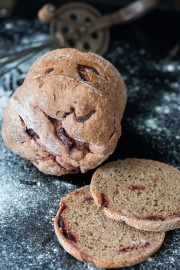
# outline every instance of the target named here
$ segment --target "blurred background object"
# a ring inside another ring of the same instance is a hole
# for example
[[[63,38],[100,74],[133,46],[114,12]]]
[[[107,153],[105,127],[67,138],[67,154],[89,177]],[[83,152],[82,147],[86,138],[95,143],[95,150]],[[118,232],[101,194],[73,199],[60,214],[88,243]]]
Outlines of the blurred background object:
[[[56,8],[56,6],[50,3],[43,6],[38,12],[39,19],[44,23],[50,23],[50,29],[52,40],[52,45],[59,47],[73,47],[82,50],[88,51],[90,50],[101,55],[105,53],[109,45],[110,37],[109,28],[114,25],[118,24],[118,25],[132,22],[142,17],[149,12],[159,6],[160,0],[139,0],[131,3],[115,12],[106,15],[102,15],[99,10],[92,6],[91,5],[79,2],[73,2],[61,5],[62,6]],[[1,58],[1,66],[12,62],[33,52],[33,48],[36,52],[42,45],[33,47],[20,52],[16,56],[12,55],[5,55],[3,60]],[[46,46],[50,45],[48,42]]]
[[[10,20],[2,20],[1,28],[0,47],[0,78],[7,74],[14,74],[13,69],[17,69],[21,64],[30,63],[32,59],[36,58],[45,51],[55,48],[66,47],[72,47],[87,51],[89,50],[102,55],[106,53],[110,43],[111,47],[116,41],[113,37],[113,32],[119,32],[119,43],[127,29],[126,23],[131,23],[129,28],[134,36],[134,40],[138,40],[143,47],[145,44],[152,49],[159,46],[164,40],[166,45],[167,36],[165,31],[178,32],[179,28],[167,21],[166,30],[165,27],[166,14],[174,14],[179,16],[180,1],[176,0],[135,0],[137,1],[123,0],[119,1],[113,0],[96,1],[92,0],[80,2],[76,1],[66,1],[52,0],[48,3],[44,0],[33,0],[29,1],[17,0],[0,0],[0,4],[3,16],[7,16]],[[172,43],[172,48],[170,52],[167,52],[166,60],[173,58],[179,51],[179,39],[177,34],[173,34],[167,43]],[[157,31],[161,40],[153,42]],[[145,25],[142,27],[138,27],[144,16]],[[37,15],[43,23],[41,25],[37,19]],[[156,22],[158,11],[161,16]],[[149,19],[154,16],[156,20]],[[147,14],[153,11],[151,16]],[[158,29],[162,25],[164,29]],[[112,31],[110,36],[110,26]],[[36,28],[38,28],[38,34]]]
[[[153,159],[168,163],[180,168],[180,117],[180,11],[180,0],[162,0],[160,6],[145,16],[129,24],[115,25],[110,28],[109,35],[109,46],[103,56],[113,63],[120,72],[124,79],[128,90],[128,101],[122,124],[122,135],[115,151],[108,161],[129,157]],[[93,171],[83,175],[60,178],[43,175],[30,165],[6,149],[0,137],[0,169],[1,173],[0,190],[0,255],[0,269],[27,270],[41,269],[52,270],[56,269],[63,270],[86,270],[95,268],[76,261],[61,249],[55,238],[51,220],[56,212],[60,197],[68,193],[68,188],[89,184]],[[77,7],[77,1],[50,0],[17,0],[10,15],[0,19],[0,112],[0,125],[2,121],[2,112],[12,94],[22,83],[30,67],[37,58],[53,48],[49,24],[40,22],[37,18],[38,11],[48,3],[60,8],[71,2]],[[179,230],[168,233],[164,245],[155,256],[137,266],[129,267],[128,270],[172,270],[179,269],[180,239]],[[98,10],[96,17],[116,12],[134,2],[134,0],[88,0],[81,3],[93,5],[93,10]],[[95,35],[94,42],[91,46],[99,46]],[[3,1],[6,5],[8,0],[0,1],[1,8]],[[55,15],[52,8],[50,19]],[[64,10],[64,14],[68,14],[69,10]],[[72,23],[74,26],[74,19],[72,15]],[[74,41],[69,40],[72,46]],[[10,59],[4,58],[9,55]]]
[[[12,14],[14,6],[15,6],[16,2],[16,0],[0,0],[0,18],[4,18],[8,17]]]
[[[81,50],[88,51],[89,50],[102,55],[107,51],[110,41],[110,27],[116,25],[120,25],[136,21],[147,14],[154,9],[159,8],[162,4],[162,0],[136,0],[138,1],[133,1],[121,8],[115,11],[104,15],[102,15],[100,11],[91,5],[76,1],[69,3],[61,4],[60,7],[56,7],[53,3],[44,4],[37,12],[39,19],[44,23],[50,23],[50,31],[51,37],[47,40],[45,40],[39,44],[29,43],[29,47],[17,52],[12,53],[3,55],[0,59],[0,77],[8,72],[18,65],[18,62],[13,68],[12,63],[17,61],[24,62],[38,52],[50,46],[55,48],[68,47],[73,47]],[[11,13],[15,3],[14,1],[8,1],[0,0],[2,15],[7,17]],[[24,11],[29,10],[28,6],[24,6]],[[21,47],[21,44],[16,44],[15,47]],[[17,7],[20,3],[21,6],[21,1],[17,1]],[[10,69],[5,67],[10,64]],[[20,6],[17,11],[21,10]],[[98,1],[99,5],[102,2]]]
[[[0,0],[0,18],[4,18],[9,16],[13,14],[13,15],[27,17],[25,18],[35,17],[38,11],[42,6],[48,2],[49,2],[55,5],[55,6],[59,6],[65,3],[68,3],[73,1],[71,0],[52,0],[48,1],[44,0],[33,0],[29,1],[21,0]],[[84,0],[80,2],[87,3],[88,3],[98,7],[101,11],[102,7],[103,9],[107,9],[107,11],[110,11],[114,9],[121,8],[133,2],[133,0]],[[177,10],[180,9],[180,1],[178,0],[161,0],[160,10],[161,9]],[[76,2],[78,1],[74,1],[72,2]],[[151,0],[148,1],[151,2]]]

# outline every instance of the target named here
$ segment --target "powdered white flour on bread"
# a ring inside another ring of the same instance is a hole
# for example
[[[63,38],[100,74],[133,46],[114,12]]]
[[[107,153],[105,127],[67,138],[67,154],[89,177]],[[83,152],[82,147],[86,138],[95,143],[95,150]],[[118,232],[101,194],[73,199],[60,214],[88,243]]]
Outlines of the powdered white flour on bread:
[[[17,154],[30,161],[43,173],[53,175],[61,175],[80,172],[84,173],[88,170],[96,167],[103,162],[113,153],[121,133],[121,121],[126,103],[127,98],[125,85],[122,78],[116,68],[109,62],[100,56],[90,52],[85,53],[75,49],[67,48],[50,51],[42,56],[34,63],[22,85],[15,91],[10,100],[8,105],[4,111],[4,118],[2,130],[2,135],[5,145]]]
[[[64,248],[69,253],[79,260],[89,262],[97,267],[108,268],[122,267],[138,263],[146,259],[159,249],[164,239],[165,233],[143,232],[135,229],[123,223],[109,219],[104,214],[99,207],[97,207],[91,195],[89,186],[85,186],[71,193],[60,202],[60,207],[54,220],[55,230],[60,243]]]
[[[180,172],[175,168],[166,164],[155,161],[142,159],[126,159],[109,163],[96,170],[92,178],[91,185],[91,193],[97,205],[103,207],[104,213],[109,217],[116,220],[122,220],[134,227],[142,230],[153,231],[166,231],[180,227]]]

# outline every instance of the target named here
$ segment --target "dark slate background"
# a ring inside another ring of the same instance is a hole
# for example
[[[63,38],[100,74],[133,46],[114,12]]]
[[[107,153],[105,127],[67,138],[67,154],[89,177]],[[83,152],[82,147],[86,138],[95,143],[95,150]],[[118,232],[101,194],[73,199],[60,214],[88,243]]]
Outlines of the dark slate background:
[[[105,57],[111,61],[118,69],[122,75],[126,83],[128,91],[128,101],[122,125],[123,134],[114,153],[107,161],[128,157],[137,157],[155,159],[173,165],[178,168],[180,167],[180,158],[179,154],[180,146],[180,61],[180,13],[173,11],[155,11],[144,18],[130,25],[113,27],[111,31],[111,45]],[[45,176],[31,165],[5,148],[1,138],[0,143],[0,170],[1,174],[0,185],[0,269],[25,270],[43,269],[52,270],[63,269],[61,270],[96,269],[92,266],[77,261],[65,252],[59,245],[53,229],[53,219],[58,208],[59,200],[76,187],[89,183],[93,170],[85,174],[71,175],[64,177]],[[48,38],[48,26],[42,25],[35,19],[24,19],[20,9],[18,16],[6,20],[0,23],[0,55],[19,50],[18,42],[22,42],[25,49],[33,43]],[[158,252],[145,262],[128,269],[132,270],[139,269],[155,270],[179,269],[180,255],[180,239],[179,230],[168,232],[164,244]],[[0,110],[4,107],[12,93],[23,80],[29,67],[38,56],[48,50],[44,50],[23,63],[15,63],[16,67],[0,78]],[[3,71],[10,68],[11,66],[3,67]]]

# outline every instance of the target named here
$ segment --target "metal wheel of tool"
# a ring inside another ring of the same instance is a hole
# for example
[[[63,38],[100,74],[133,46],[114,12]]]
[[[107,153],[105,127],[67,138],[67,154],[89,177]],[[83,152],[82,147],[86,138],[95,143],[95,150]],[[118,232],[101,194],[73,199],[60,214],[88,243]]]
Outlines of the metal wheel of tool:
[[[56,47],[71,47],[79,49],[85,51],[92,51],[99,54],[104,54],[108,47],[110,39],[110,34],[109,29],[105,29],[101,30],[91,33],[90,28],[90,24],[94,22],[103,15],[95,8],[90,5],[82,3],[69,3],[64,5],[57,9],[56,16],[52,19],[50,28],[53,39]]]

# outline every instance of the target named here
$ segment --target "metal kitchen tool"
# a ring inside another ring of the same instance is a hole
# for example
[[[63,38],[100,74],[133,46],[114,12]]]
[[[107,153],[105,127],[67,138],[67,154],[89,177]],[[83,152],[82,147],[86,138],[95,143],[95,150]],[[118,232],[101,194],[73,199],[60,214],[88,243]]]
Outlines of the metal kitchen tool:
[[[54,5],[50,4],[46,4],[39,12],[38,15],[39,19],[43,22],[50,22],[51,33],[53,40],[57,47],[74,47],[86,51],[90,50],[94,52],[99,54],[103,54],[107,49],[110,41],[110,37],[109,28],[114,25],[118,24],[120,25],[134,21],[143,16],[149,12],[153,9],[159,6],[160,2],[159,0],[138,0],[119,10],[113,13],[104,16],[95,8],[88,4],[80,3],[71,3],[65,4],[59,8],[56,9]]]
[[[23,49],[17,53],[6,55],[0,58],[0,77],[14,68],[18,66],[18,61],[21,63],[25,61],[38,52],[45,48],[49,48],[51,45],[59,48],[62,47],[72,47],[87,51],[92,51],[99,54],[104,54],[108,47],[110,40],[110,32],[109,28],[113,25],[118,24],[120,25],[134,21],[143,16],[160,5],[161,0],[138,0],[115,12],[104,16],[95,8],[88,4],[76,2],[65,4],[58,8],[51,4],[47,4],[39,10],[38,15],[39,19],[43,22],[50,23],[50,30],[51,36],[50,40],[42,41],[42,43],[35,44],[31,44],[29,49]],[[16,60],[16,65],[12,65]],[[10,68],[6,67],[10,64]]]

